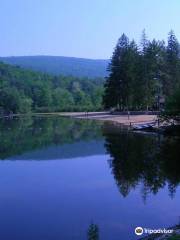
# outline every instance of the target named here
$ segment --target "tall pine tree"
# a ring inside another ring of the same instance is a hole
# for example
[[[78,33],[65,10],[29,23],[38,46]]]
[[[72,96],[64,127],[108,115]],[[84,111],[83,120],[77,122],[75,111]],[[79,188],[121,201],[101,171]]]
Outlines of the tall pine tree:
[[[164,84],[164,92],[166,96],[169,96],[173,94],[175,88],[179,83],[180,85],[180,46],[178,41],[173,31],[172,30],[169,32],[168,41],[167,51],[166,62],[166,73],[167,73]]]
[[[154,40],[150,41],[146,38],[145,29],[142,34],[140,49],[134,41],[129,41],[128,37],[124,34],[120,37],[116,46],[108,69],[109,71],[109,76],[105,84],[105,90],[103,100],[105,108],[109,108],[114,107],[119,110],[138,110],[153,109],[160,110],[160,100],[168,97],[172,95],[176,87],[180,86],[180,49],[179,44],[172,30],[169,34],[167,48],[165,45],[164,41],[158,41]]]
[[[124,105],[126,105],[127,91],[127,84],[126,80],[127,70],[127,58],[129,45],[129,41],[128,37],[124,34],[122,34],[122,35],[119,39],[114,51],[111,61],[109,65],[108,70],[110,72],[106,82],[105,85],[105,93],[103,99],[103,101],[105,108],[114,107],[118,109],[123,109]]]

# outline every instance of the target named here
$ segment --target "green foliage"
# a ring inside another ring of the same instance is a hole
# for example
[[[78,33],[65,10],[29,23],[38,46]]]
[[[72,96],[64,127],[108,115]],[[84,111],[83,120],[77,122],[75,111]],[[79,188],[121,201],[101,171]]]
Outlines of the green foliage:
[[[21,68],[8,65],[0,63],[0,114],[18,113],[41,112],[66,111],[84,111],[97,110],[101,109],[101,98],[103,90],[102,84],[103,80],[99,78],[95,79],[82,78],[58,76],[52,76],[45,74],[21,69]]]
[[[32,102],[30,98],[23,96],[25,95],[20,92],[20,94],[17,89],[15,87],[9,88],[11,87],[5,87],[0,89],[0,108],[3,110],[14,113],[27,113],[31,111],[31,108]]]
[[[167,98],[166,104],[165,107],[165,111],[164,115],[167,116],[172,117],[172,116],[176,117],[180,117],[180,87],[178,87],[178,88],[174,90],[173,94]]]
[[[168,38],[167,54],[166,59],[167,64],[166,65],[166,76],[164,88],[165,93],[169,96],[169,95],[173,94],[174,90],[174,89],[180,82],[180,60],[179,62],[180,56],[180,48],[179,43],[173,31],[170,31]]]
[[[72,110],[72,106],[74,106],[74,100],[72,94],[68,91],[66,89],[56,88],[53,93],[53,99],[54,105],[59,107],[58,111],[68,111],[66,110],[70,111]]]
[[[166,47],[164,41],[155,41],[157,40],[148,41],[145,32],[143,30],[141,45],[138,47],[134,41],[129,41],[128,37],[124,34],[119,39],[114,51],[108,70],[109,72],[109,76],[106,81],[103,100],[104,107],[108,108],[112,107],[121,110],[125,110],[129,109],[134,110],[141,110],[150,109],[159,110],[160,106],[160,100],[171,96],[174,90],[180,83],[180,49],[179,44],[173,32],[171,31],[168,38],[168,44]]]

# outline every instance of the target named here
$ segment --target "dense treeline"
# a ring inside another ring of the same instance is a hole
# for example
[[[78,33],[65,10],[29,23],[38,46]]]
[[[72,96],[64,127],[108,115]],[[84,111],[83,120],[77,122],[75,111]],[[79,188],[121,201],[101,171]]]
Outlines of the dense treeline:
[[[125,34],[120,37],[116,46],[108,69],[109,71],[109,76],[106,81],[105,86],[105,92],[103,100],[105,108],[109,108],[114,107],[120,110],[137,110],[154,109],[159,110],[160,106],[165,104],[163,103],[174,95],[174,90],[180,87],[180,46],[175,34],[171,30],[168,36],[167,46],[164,41],[159,41],[155,40],[149,41],[146,36],[145,31],[143,31],[142,38],[140,46],[139,47],[133,39],[131,42]]]
[[[44,74],[27,70],[24,70],[19,67],[15,67],[7,64],[0,63],[0,114],[19,113],[27,113],[33,111],[37,112],[70,111],[75,111],[98,110],[101,108],[101,100],[103,89],[102,79],[100,78],[93,79],[83,78],[70,77],[58,76],[51,76],[47,74]]]
[[[175,35],[172,30],[168,36],[168,42],[154,40],[150,41],[148,40],[143,30],[142,39],[139,47],[134,40],[130,41],[124,33],[118,41],[108,68],[109,74],[103,87],[104,82],[102,78],[91,79],[85,78],[80,78],[69,76],[52,76],[44,73],[35,72],[6,64],[0,63],[0,114],[13,113],[42,112],[71,111],[95,111],[103,109],[115,108],[119,110],[157,110],[165,108],[170,115],[180,115],[180,45]],[[103,105],[102,102],[102,95],[103,97]]]

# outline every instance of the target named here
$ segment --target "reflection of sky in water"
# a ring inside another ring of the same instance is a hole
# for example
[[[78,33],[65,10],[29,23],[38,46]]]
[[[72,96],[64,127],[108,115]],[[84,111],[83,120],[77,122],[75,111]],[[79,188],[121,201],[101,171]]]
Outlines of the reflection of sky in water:
[[[17,156],[14,156],[7,159],[11,160],[45,160],[66,159],[80,157],[84,157],[93,155],[97,155],[104,154],[105,152],[104,145],[104,141],[102,140],[92,140],[86,142],[80,141],[69,144],[63,144],[60,146],[54,146],[56,145],[45,147],[47,148],[40,149],[33,151],[27,152]]]
[[[119,192],[107,161],[110,157],[107,155],[94,155],[96,156],[82,157],[72,159],[56,161],[0,161],[0,224],[1,228],[0,235],[0,239],[6,240],[15,239],[21,240],[38,239],[77,239],[82,240],[86,239],[86,233],[89,224],[93,221],[99,225],[101,239],[106,240],[125,239],[137,239],[134,235],[134,227],[138,226],[147,227],[163,227],[175,224],[178,219],[178,215],[180,211],[179,201],[180,197],[180,191],[178,188],[174,199],[170,198],[166,187],[158,192],[156,196],[151,194],[147,197],[146,204],[143,203],[141,193],[141,186],[131,192],[125,199]]]

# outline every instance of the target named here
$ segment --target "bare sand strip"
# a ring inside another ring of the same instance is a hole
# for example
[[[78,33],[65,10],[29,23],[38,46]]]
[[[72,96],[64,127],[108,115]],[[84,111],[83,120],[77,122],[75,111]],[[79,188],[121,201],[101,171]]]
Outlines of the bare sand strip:
[[[151,123],[157,120],[157,116],[155,115],[147,115],[149,114],[143,115],[129,115],[131,116],[125,115],[115,115],[111,114],[108,112],[88,112],[88,114],[84,112],[74,112],[70,113],[61,113],[58,115],[65,116],[81,119],[91,119],[103,121],[107,121],[124,125],[128,126],[132,125],[131,126],[139,124]]]
[[[115,115],[108,112],[63,112],[53,112],[49,113],[35,113],[30,115],[34,116],[57,116],[70,117],[78,119],[89,119],[103,121],[108,121],[115,124],[120,124],[126,126],[131,126],[140,124],[144,124],[151,123],[157,120],[157,115],[142,114],[136,115],[120,115],[122,114],[116,115],[115,113]],[[26,114],[14,114],[12,115],[13,117],[18,116],[26,116]],[[7,117],[8,118],[12,116],[2,116],[4,117],[0,117],[1,118]]]

